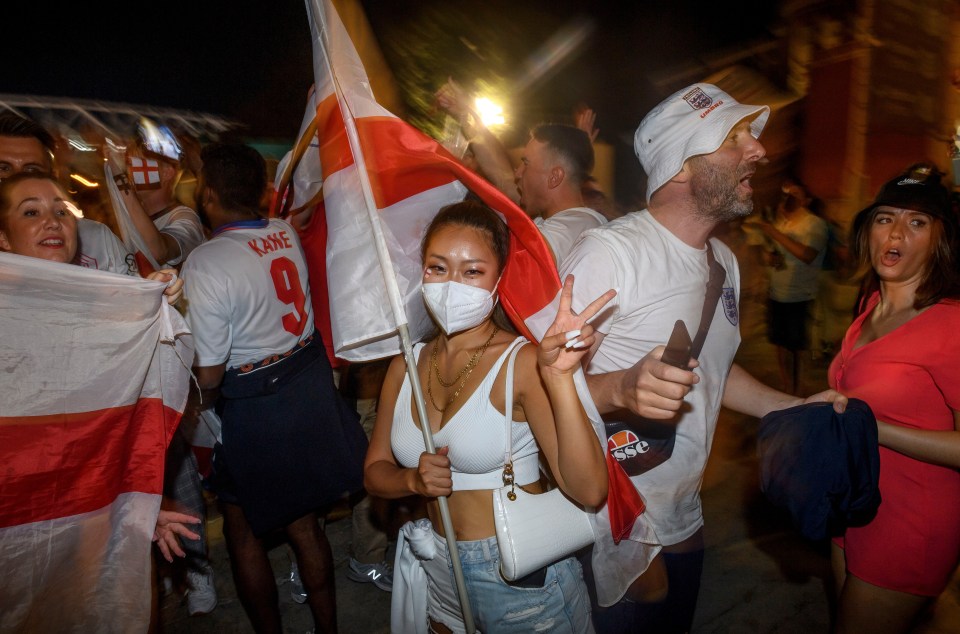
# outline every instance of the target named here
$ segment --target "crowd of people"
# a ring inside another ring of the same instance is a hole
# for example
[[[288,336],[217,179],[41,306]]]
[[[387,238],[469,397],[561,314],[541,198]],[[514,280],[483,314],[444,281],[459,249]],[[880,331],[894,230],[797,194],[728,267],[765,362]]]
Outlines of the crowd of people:
[[[742,104],[715,85],[696,83],[669,96],[642,119],[634,138],[634,149],[647,177],[646,209],[615,215],[592,180],[595,114],[584,110],[573,124],[546,123],[533,127],[516,168],[498,138],[480,122],[462,88],[450,80],[437,94],[438,104],[461,121],[472,167],[520,205],[541,231],[563,284],[552,324],[540,342],[526,341],[498,303],[498,285],[509,258],[510,229],[495,212],[473,198],[439,209],[421,239],[423,300],[438,330],[415,346],[415,369],[398,354],[385,370],[366,374],[375,386],[351,407],[336,385],[352,373],[332,370],[315,321],[308,270],[296,227],[263,211],[267,166],[255,149],[236,143],[210,143],[190,160],[197,179],[192,209],[174,196],[185,155],[143,142],[104,152],[127,212],[159,270],[150,276],[169,283],[168,298],[182,310],[196,341],[195,372],[203,409],[222,423],[210,473],[204,479],[188,439],[177,435],[167,452],[164,508],[155,531],[164,558],[186,557],[190,614],[213,611],[217,601],[202,531],[205,504],[202,483],[218,498],[236,591],[256,632],[281,632],[278,592],[264,539],[282,530],[296,557],[295,573],[319,631],[337,631],[332,550],[317,517],[346,495],[369,497],[353,509],[359,526],[370,524],[371,499],[423,498],[431,545],[417,561],[428,583],[418,591],[425,613],[408,626],[412,632],[463,632],[466,626],[437,499],[446,497],[471,610],[480,632],[689,632],[696,609],[706,548],[700,490],[721,406],[759,419],[773,412],[820,402],[841,415],[850,397],[864,400],[876,414],[882,505],[871,522],[840,529],[833,542],[837,632],[905,632],[944,589],[960,558],[960,385],[953,360],[960,351],[950,323],[960,328],[960,228],[954,198],[934,165],[913,164],[883,187],[874,202],[856,216],[848,245],[864,279],[856,315],[829,370],[829,383],[803,397],[800,381],[811,300],[829,243],[829,225],[809,210],[811,195],[799,181],[785,182],[776,218],[750,222],[770,242],[770,340],[780,351],[783,390],[764,385],[733,360],[740,344],[740,268],[734,252],[714,235],[720,226],[753,214],[753,178],[767,153],[760,139],[771,110],[767,106]],[[107,226],[80,218],[56,176],[52,137],[33,121],[0,113],[0,250],[131,276],[143,266]],[[572,552],[514,583],[501,576],[491,493],[508,483],[534,494],[555,487],[591,513],[603,507],[609,491],[607,451],[627,431],[636,451],[615,458],[643,502],[644,555],[621,556],[615,544],[602,559]],[[392,588],[386,524],[354,532],[349,578]],[[680,321],[692,338],[679,360],[664,358],[666,341]],[[133,167],[149,162],[158,177],[137,180]],[[425,411],[414,406],[413,375],[427,398]],[[582,370],[591,404],[582,405],[575,378]],[[438,450],[426,452],[421,431],[429,427]],[[511,460],[504,457],[504,416],[509,423]]]

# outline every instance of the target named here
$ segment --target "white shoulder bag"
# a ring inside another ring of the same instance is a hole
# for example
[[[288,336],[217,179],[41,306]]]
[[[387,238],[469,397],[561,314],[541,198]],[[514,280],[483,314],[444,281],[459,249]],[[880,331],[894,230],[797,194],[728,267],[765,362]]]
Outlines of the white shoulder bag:
[[[531,494],[514,486],[512,451],[513,374],[515,357],[522,345],[512,349],[507,363],[505,409],[505,423],[506,433],[503,477],[504,487],[493,491],[494,516],[502,576],[509,581],[515,581],[541,568],[566,557],[594,541],[594,533],[586,512],[566,497],[559,488],[540,494]]]

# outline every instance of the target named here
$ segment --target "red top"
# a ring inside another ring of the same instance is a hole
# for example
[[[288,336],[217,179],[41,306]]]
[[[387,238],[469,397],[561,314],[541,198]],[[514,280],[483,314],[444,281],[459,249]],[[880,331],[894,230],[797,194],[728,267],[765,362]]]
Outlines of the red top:
[[[960,471],[915,460],[881,446],[880,489],[882,500],[877,517],[865,527],[849,528],[837,543],[845,547],[848,571],[868,583],[903,592],[936,597],[944,589],[960,557]],[[844,338],[840,353],[831,364],[828,375],[831,387],[846,395],[867,401],[878,420],[905,427],[929,430],[955,430],[953,410],[960,410],[960,301],[941,301],[886,335],[855,348],[863,323],[879,302],[879,292],[870,297],[865,311],[852,323]]]

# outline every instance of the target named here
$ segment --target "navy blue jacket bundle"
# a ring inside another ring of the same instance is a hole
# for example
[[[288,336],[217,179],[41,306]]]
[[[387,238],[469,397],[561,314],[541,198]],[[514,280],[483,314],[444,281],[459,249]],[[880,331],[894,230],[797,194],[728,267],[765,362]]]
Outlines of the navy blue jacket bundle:
[[[859,399],[850,399],[844,414],[837,414],[829,403],[807,404],[769,413],[761,420],[758,437],[761,489],[773,504],[789,512],[794,524],[804,537],[815,540],[842,534],[847,526],[863,526],[873,519],[881,501],[878,486],[880,468],[876,419],[868,405]]]

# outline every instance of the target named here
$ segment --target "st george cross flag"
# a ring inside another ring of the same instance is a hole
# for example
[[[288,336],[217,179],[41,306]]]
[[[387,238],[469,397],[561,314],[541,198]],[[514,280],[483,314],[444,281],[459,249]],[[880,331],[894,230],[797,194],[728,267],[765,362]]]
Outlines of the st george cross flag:
[[[0,563],[0,632],[147,632],[151,609],[151,542],[161,500],[165,450],[185,408],[193,353],[192,340],[180,315],[165,302],[162,283],[0,252],[0,370],[6,378],[0,384]]]
[[[127,160],[134,185],[139,190],[151,190],[160,188],[160,169],[159,162],[155,159],[133,156],[129,156]]]
[[[329,306],[314,306],[321,332],[326,335],[323,322],[328,318],[336,355],[353,362],[398,354],[401,346],[383,275],[395,275],[412,339],[421,340],[433,329],[419,290],[422,273],[420,245],[425,228],[441,206],[462,200],[470,191],[503,217],[511,232],[511,254],[498,287],[499,299],[513,322],[530,340],[539,340],[555,317],[561,285],[549,248],[530,218],[501,192],[455,159],[439,144],[377,104],[358,55],[330,0],[306,0],[313,38],[314,88],[301,130],[301,137],[315,135],[318,145],[307,148],[307,157],[293,174],[294,191],[279,192],[276,208],[310,206],[323,194],[302,234],[315,298],[329,296]],[[616,587],[642,572],[656,551],[656,537],[642,515],[644,503],[618,463],[608,456],[609,502],[593,516],[596,537],[595,561],[605,569],[616,570]],[[579,396],[603,446],[607,437],[581,372],[576,377]],[[382,230],[394,271],[381,271],[373,233]],[[377,213],[376,223],[370,221],[359,170],[364,165]],[[349,139],[348,119],[355,124],[359,147]]]
[[[511,259],[501,281],[500,299],[513,321],[525,330],[525,319],[548,305],[559,292],[560,282],[548,248],[532,221],[503,194],[451,156],[439,144],[380,106],[373,96],[363,66],[349,36],[329,1],[307,0],[314,42],[315,104],[307,114],[307,123],[316,117],[320,175],[311,179],[294,174],[295,181],[322,182],[323,200],[306,233],[325,232],[334,238],[319,244],[309,236],[303,243],[311,264],[311,277],[325,275],[329,290],[329,312],[333,343],[337,356],[350,361],[372,360],[398,354],[400,347],[396,322],[390,308],[358,174],[358,163],[348,141],[342,107],[354,118],[384,238],[389,250],[412,337],[418,341],[433,329],[420,294],[421,267],[419,249],[423,232],[436,212],[444,205],[462,200],[469,189],[505,218],[512,232]],[[309,162],[301,164],[299,172],[308,169]]]

